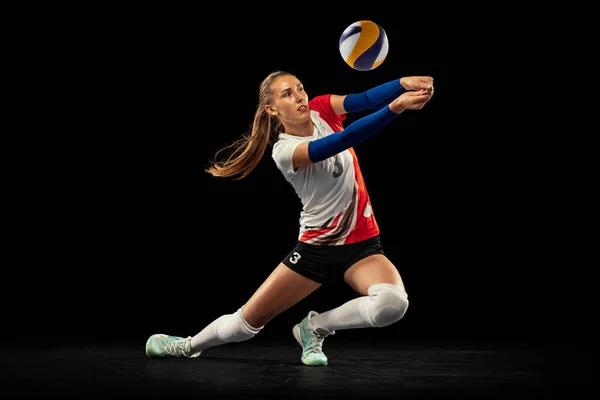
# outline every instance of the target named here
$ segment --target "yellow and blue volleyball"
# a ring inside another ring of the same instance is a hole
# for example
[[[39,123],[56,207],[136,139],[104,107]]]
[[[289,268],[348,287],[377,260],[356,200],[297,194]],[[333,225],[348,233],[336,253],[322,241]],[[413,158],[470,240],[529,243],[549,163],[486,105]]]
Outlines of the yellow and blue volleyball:
[[[349,66],[356,70],[363,71],[369,71],[381,65],[387,56],[389,47],[388,39],[386,33],[382,27],[372,21],[366,20],[362,20],[353,23],[346,28],[341,35],[339,41],[339,49],[343,59]]]

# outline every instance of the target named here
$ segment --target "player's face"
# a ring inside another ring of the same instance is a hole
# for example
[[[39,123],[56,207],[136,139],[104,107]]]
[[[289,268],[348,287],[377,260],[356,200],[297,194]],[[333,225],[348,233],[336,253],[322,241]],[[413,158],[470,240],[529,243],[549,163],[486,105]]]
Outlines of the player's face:
[[[294,76],[287,75],[277,78],[272,85],[273,104],[270,105],[270,110],[283,121],[288,122],[300,122],[305,121],[310,118],[310,112],[308,104],[308,97],[301,82]]]

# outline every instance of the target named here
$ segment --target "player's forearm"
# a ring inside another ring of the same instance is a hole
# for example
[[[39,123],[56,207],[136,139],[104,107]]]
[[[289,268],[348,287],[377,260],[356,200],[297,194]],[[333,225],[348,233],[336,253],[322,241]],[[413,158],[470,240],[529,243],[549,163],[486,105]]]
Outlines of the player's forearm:
[[[379,109],[399,96],[407,90],[400,84],[400,79],[397,79],[380,85],[361,93],[351,94],[345,96],[343,106],[347,113],[374,109]]]
[[[319,139],[310,142],[308,146],[308,154],[312,162],[318,162],[328,158],[360,143],[381,130],[386,125],[399,115],[399,113],[392,112],[388,105],[386,105],[378,111],[357,120],[341,131]]]

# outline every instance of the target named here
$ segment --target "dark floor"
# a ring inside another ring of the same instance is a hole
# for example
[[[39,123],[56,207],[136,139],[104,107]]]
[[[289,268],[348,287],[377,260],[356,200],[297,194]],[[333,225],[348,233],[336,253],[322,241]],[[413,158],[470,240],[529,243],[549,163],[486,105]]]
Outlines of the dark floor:
[[[180,359],[157,360],[146,358],[143,347],[126,344],[105,346],[85,345],[39,348],[34,350],[24,348],[5,350],[1,361],[4,398],[30,396],[57,397],[72,396],[84,398],[93,395],[103,398],[116,397],[178,397],[287,398],[291,397],[314,398],[360,398],[437,399],[459,398],[496,399],[518,399],[541,398],[581,399],[589,386],[591,373],[581,361],[585,359],[582,353],[563,349],[548,350],[486,346],[402,345],[391,349],[389,345],[331,344],[325,349],[330,365],[319,367],[304,366],[299,360],[300,348],[286,343],[270,345],[243,342],[212,348],[194,360]]]

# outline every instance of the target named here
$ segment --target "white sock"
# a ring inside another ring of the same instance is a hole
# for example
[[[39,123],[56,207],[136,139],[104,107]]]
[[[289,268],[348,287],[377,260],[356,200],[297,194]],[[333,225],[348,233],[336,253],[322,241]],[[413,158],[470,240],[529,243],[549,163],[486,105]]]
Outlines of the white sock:
[[[403,287],[385,283],[381,284],[375,284],[368,288],[369,295],[356,298],[336,308],[312,317],[311,322],[313,328],[324,328],[330,330],[336,330],[351,329],[371,327],[383,327],[391,324],[401,319],[404,315],[408,307],[408,302],[407,295]]]
[[[311,323],[314,329],[319,328],[324,328],[330,330],[337,330],[348,329],[365,328],[369,326],[363,319],[359,310],[359,304],[364,298],[368,298],[368,296],[363,296],[349,301],[338,307],[328,311],[316,315],[311,318]]]
[[[249,325],[242,315],[242,307],[234,313],[221,316],[212,322],[196,335],[192,337],[191,346],[191,352],[194,353],[204,350],[208,348],[231,342],[239,342],[247,340],[255,336],[263,327],[255,328]]]

